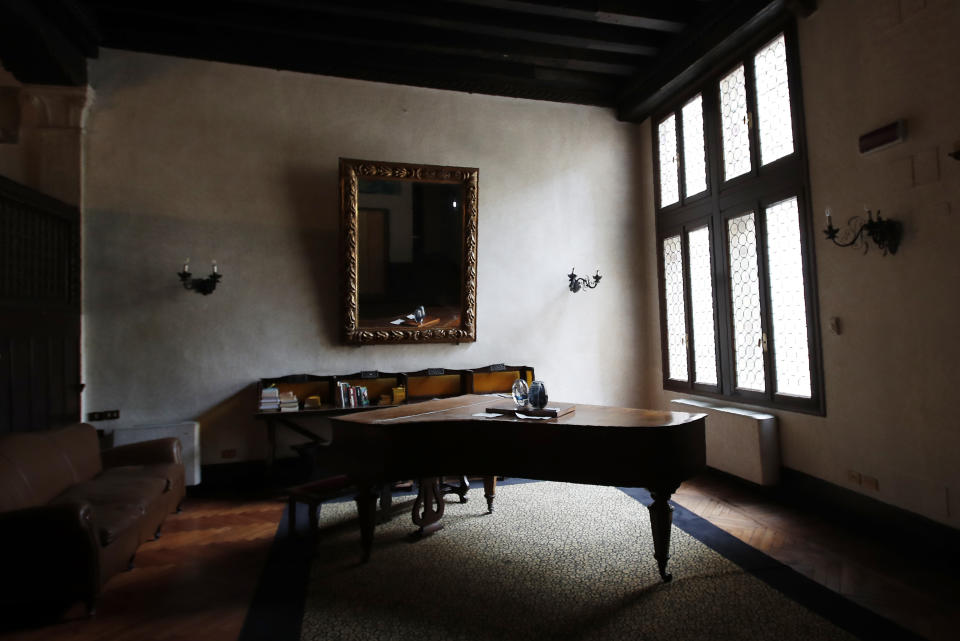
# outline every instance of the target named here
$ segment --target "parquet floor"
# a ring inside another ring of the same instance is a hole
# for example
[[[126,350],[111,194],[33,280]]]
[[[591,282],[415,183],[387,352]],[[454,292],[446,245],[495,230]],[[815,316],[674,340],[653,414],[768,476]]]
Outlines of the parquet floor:
[[[707,473],[685,483],[673,497],[677,503],[752,546],[834,591],[924,637],[937,641],[960,640],[960,579],[952,569],[938,565],[938,560],[905,540],[901,547],[873,540],[833,522],[821,514],[804,509],[787,507],[774,501],[755,489],[719,474]]]
[[[95,618],[87,619],[79,607],[63,622],[0,635],[6,641],[115,641],[232,641],[237,638],[285,504],[278,498],[232,500],[191,498],[184,505],[183,513],[169,516],[160,539],[141,546],[133,570],[114,577],[105,587]],[[836,526],[822,516],[777,504],[758,491],[721,476],[707,474],[683,485],[673,498],[681,505],[818,582],[920,634],[936,641],[960,638],[960,614],[954,612],[960,602],[960,581],[944,568],[918,566],[915,550],[891,548]]]

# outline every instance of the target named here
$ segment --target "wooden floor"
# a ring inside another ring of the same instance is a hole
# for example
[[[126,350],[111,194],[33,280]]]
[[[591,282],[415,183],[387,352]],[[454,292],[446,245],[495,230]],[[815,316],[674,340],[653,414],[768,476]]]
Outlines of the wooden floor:
[[[102,596],[96,617],[87,620],[79,608],[61,623],[4,634],[2,639],[40,641],[173,640],[230,641],[236,639],[284,508],[279,497],[253,500],[188,499],[181,514],[169,516],[160,539],[143,545],[137,553],[135,569],[112,578]],[[905,548],[895,549],[836,526],[821,516],[774,503],[761,492],[722,476],[707,474],[683,485],[673,498],[683,506],[816,581],[930,639],[943,640],[960,638],[960,614],[953,611],[960,602],[960,581],[945,569],[917,567],[919,561]]]

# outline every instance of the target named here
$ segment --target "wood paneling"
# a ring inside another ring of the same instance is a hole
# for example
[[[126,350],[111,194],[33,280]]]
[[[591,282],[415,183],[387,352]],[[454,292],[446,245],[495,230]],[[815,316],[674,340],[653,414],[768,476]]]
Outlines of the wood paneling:
[[[46,429],[80,419],[80,243],[79,210],[0,176],[0,401],[0,432]]]

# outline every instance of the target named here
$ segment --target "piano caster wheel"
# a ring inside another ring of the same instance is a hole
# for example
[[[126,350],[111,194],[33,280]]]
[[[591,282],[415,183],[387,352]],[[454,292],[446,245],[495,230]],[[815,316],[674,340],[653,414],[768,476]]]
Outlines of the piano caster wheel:
[[[460,503],[463,504],[468,502],[468,497],[465,495],[460,495]]]

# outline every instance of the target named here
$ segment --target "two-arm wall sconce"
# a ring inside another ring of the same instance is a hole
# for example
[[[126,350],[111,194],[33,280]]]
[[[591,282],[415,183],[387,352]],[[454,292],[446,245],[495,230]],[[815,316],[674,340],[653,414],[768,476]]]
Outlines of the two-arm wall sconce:
[[[583,287],[589,288],[590,289],[595,288],[601,279],[601,276],[598,269],[594,277],[591,285],[589,278],[578,277],[572,267],[571,272],[568,276],[569,280],[569,287],[570,291],[576,293]]]
[[[216,259],[212,261],[212,270],[210,275],[205,278],[192,278],[192,274],[189,270],[189,257],[184,263],[182,271],[177,273],[185,289],[194,291],[204,295],[210,295],[215,289],[218,282],[222,277],[218,272],[218,267]]]
[[[869,248],[868,239],[872,240],[883,253],[896,254],[902,235],[902,224],[898,221],[891,219],[882,219],[879,210],[874,220],[871,211],[865,208],[867,218],[865,222],[861,217],[855,216],[849,219],[847,228],[841,230],[832,225],[831,209],[826,207],[827,226],[823,231],[827,238],[839,247],[858,246],[863,246],[865,254]]]

